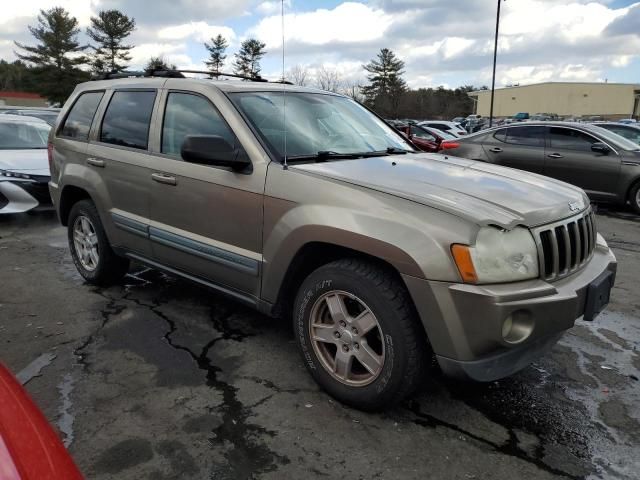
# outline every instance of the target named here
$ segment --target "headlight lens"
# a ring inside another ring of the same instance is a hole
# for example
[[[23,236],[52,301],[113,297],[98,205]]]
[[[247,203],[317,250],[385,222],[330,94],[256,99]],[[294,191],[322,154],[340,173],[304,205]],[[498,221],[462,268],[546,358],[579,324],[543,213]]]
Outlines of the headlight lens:
[[[452,254],[464,281],[468,283],[491,283],[512,282],[539,277],[537,250],[534,239],[528,229],[521,227],[517,227],[509,231],[491,227],[484,227],[479,232],[474,246],[458,245],[452,245]]]

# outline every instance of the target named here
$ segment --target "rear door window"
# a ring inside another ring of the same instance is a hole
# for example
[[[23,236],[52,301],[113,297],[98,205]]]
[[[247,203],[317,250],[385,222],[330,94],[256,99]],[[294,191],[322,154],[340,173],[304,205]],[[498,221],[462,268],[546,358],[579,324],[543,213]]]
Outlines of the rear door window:
[[[599,141],[594,137],[578,130],[560,127],[550,127],[550,142],[551,148],[558,149],[564,149],[580,151],[591,151],[591,145]]]
[[[80,95],[72,107],[60,131],[60,135],[86,141],[88,138],[92,122],[99,104],[105,92],[101,91],[99,92],[87,92]]]
[[[543,147],[545,140],[545,127],[537,126],[530,126],[528,127],[512,127],[507,129],[506,143],[518,145]]]
[[[156,95],[156,91],[116,91],[111,98],[103,119],[100,137],[101,142],[133,148],[146,150],[148,146],[148,140],[151,118]]]
[[[212,103],[205,98],[197,95],[179,92],[170,92],[167,99],[163,123],[162,136],[162,153],[179,156],[186,135],[215,135],[220,136],[226,140],[233,146],[235,142],[235,136]]]
[[[428,132],[420,128],[413,125],[411,127],[411,132],[413,136],[423,139],[423,140],[435,142],[436,138]]]

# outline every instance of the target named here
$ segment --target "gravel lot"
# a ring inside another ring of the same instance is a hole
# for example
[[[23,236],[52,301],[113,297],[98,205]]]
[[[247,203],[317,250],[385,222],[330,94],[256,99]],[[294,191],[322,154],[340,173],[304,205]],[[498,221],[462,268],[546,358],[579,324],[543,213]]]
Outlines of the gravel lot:
[[[23,378],[32,396],[57,428],[83,473],[90,479],[295,479],[299,478],[390,479],[438,478],[455,479],[638,478],[640,458],[640,219],[627,211],[599,209],[598,226],[620,260],[617,282],[609,309],[592,323],[578,322],[549,355],[510,379],[484,385],[446,381],[434,368],[422,391],[403,405],[383,414],[366,414],[342,406],[320,391],[304,370],[288,324],[272,320],[203,289],[135,265],[123,285],[102,290],[85,284],[76,272],[67,250],[66,233],[51,212],[0,218],[0,359]]]

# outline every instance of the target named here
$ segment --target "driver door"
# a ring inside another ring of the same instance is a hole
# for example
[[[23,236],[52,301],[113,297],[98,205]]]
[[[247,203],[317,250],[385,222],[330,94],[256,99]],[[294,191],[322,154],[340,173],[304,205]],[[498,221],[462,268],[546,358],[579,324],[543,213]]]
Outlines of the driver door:
[[[186,135],[219,135],[233,145],[241,144],[219,111],[206,94],[210,91],[203,88],[203,92],[172,90],[169,80],[162,97],[158,146],[151,172],[152,185],[150,199],[151,226],[150,233],[154,258],[162,264],[199,277],[233,292],[241,292],[255,297],[259,295],[259,272],[262,260],[261,236],[262,232],[263,199],[266,165],[254,162],[253,170],[248,173],[238,173],[229,168],[185,162],[179,153]]]

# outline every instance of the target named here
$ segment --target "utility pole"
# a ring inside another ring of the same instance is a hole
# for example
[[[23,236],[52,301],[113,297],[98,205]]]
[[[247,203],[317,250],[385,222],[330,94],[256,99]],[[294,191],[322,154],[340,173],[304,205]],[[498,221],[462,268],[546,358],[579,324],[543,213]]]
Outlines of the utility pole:
[[[493,123],[494,100],[495,90],[496,65],[497,59],[498,38],[499,32],[500,10],[502,0],[498,0],[497,7],[495,38],[494,48],[493,65],[492,85],[491,90],[490,113],[489,123],[489,127],[491,127]]]

